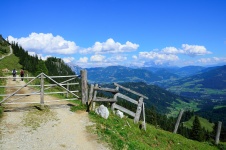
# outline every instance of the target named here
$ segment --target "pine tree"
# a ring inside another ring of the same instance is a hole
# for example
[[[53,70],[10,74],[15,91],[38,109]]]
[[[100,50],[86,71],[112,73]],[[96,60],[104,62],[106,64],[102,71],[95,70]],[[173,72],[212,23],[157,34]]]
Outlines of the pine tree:
[[[36,74],[37,75],[43,72],[43,73],[48,74],[48,71],[45,65],[44,61],[41,60],[38,62]]]
[[[192,128],[190,138],[194,140],[200,141],[204,140],[202,138],[203,135],[201,126],[198,116],[195,116],[195,119],[194,119]]]

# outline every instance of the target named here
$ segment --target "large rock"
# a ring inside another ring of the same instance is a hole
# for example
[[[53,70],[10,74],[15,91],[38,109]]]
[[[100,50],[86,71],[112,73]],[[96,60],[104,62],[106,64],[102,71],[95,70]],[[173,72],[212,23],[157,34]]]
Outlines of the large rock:
[[[109,111],[108,111],[107,107],[106,107],[103,105],[99,106],[98,108],[96,108],[95,112],[102,117],[106,119],[107,119],[109,115]]]
[[[123,112],[122,112],[119,110],[117,110],[116,113],[116,115],[120,117],[121,118],[125,117],[124,116]]]

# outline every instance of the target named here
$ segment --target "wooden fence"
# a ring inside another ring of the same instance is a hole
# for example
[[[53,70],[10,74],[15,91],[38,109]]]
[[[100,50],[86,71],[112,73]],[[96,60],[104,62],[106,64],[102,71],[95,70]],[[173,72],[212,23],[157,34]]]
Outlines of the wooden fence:
[[[78,90],[74,91],[70,91],[69,88],[70,85],[79,85],[79,83],[68,83],[74,80],[78,77],[77,75],[61,76],[47,76],[46,74],[42,73],[41,72],[38,76],[34,77],[24,77],[24,79],[28,79],[31,81],[28,81],[25,85],[21,86],[13,86],[14,87],[18,87],[18,89],[12,93],[8,94],[0,94],[0,96],[6,97],[0,102],[0,106],[2,104],[18,104],[23,103],[21,102],[14,102],[24,97],[32,95],[40,95],[40,103],[42,107],[46,102],[54,102],[64,100],[77,100],[79,99],[79,95],[74,94],[79,92]],[[44,95],[53,94],[61,94],[64,93],[68,96],[69,93],[73,95],[73,98],[68,99],[70,98],[65,99],[48,101],[44,101]],[[19,94],[19,92],[25,87],[40,87],[40,90],[31,93]],[[44,91],[50,88],[55,87],[57,86],[64,90],[65,91],[53,92],[49,92],[47,93]],[[69,78],[69,79],[59,83],[52,78]],[[40,84],[38,85],[32,85],[31,83],[36,79],[40,80]],[[21,77],[0,77],[0,79],[8,79],[6,78],[13,79],[21,79]],[[48,79],[54,83],[55,84],[44,84],[44,79]],[[15,96],[19,96],[21,97],[8,101],[6,101],[10,98]],[[0,88],[12,88],[12,86],[4,86],[0,86]],[[36,103],[38,102],[22,102],[24,103]]]
[[[144,99],[148,99],[149,98],[145,96],[132,90],[122,86],[116,83],[114,83],[115,89],[108,88],[104,88],[98,87],[98,84],[92,85],[91,84],[89,95],[88,106],[92,106],[93,110],[95,107],[95,102],[107,102],[111,103],[111,108],[113,112],[115,108],[116,109],[117,109],[133,117],[134,117],[134,123],[136,123],[139,121],[142,110],[142,107],[144,110],[144,105],[143,101]],[[118,104],[117,105],[118,98],[125,100],[134,104],[137,105],[136,113],[123,107]],[[99,91],[109,92],[112,93],[114,95],[113,98],[109,98],[97,97],[97,92]],[[135,100],[119,92],[119,89],[121,89],[136,95],[140,97],[139,98],[138,100]],[[143,117],[145,120],[145,114],[143,110]]]

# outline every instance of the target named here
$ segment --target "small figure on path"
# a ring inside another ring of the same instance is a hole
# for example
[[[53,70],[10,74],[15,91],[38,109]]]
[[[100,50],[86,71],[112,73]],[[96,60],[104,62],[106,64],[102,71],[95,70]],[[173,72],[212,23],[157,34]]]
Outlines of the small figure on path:
[[[13,77],[13,81],[16,81],[16,73],[17,73],[16,69],[13,69],[12,72]]]
[[[23,81],[24,75],[24,70],[22,68],[20,72],[21,80],[22,81]]]

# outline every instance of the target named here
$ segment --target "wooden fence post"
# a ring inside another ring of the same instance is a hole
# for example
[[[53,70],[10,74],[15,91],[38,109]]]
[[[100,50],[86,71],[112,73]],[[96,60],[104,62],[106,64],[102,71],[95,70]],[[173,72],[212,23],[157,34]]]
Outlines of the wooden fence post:
[[[69,83],[67,81],[67,90],[69,90]],[[66,96],[68,99],[69,93],[69,92],[67,91]]]
[[[146,131],[146,127],[145,114],[145,110],[144,103],[142,104],[143,108],[143,121],[142,126],[145,131]]]
[[[140,118],[140,113],[141,115],[143,101],[143,97],[140,97],[139,100],[136,112],[134,120],[134,123],[138,123]]]
[[[88,103],[88,93],[87,78],[87,71],[86,70],[82,70],[80,71],[81,77],[81,82],[82,86],[81,84],[82,88],[82,104],[86,104],[87,101]]]
[[[182,116],[184,111],[185,110],[181,109],[179,114],[178,117],[177,121],[175,125],[175,127],[173,133],[177,133],[177,132],[180,122]]]
[[[218,145],[219,144],[220,134],[221,130],[222,122],[218,121],[218,126],[216,135],[215,140],[215,144]]]
[[[44,76],[42,72],[41,74],[40,78],[41,76],[41,80],[40,85],[41,83],[40,88],[41,88],[40,91],[40,100],[41,108],[44,108]]]
[[[90,103],[93,98],[93,94],[94,86],[95,85],[91,84],[90,89],[88,102]]]
[[[96,100],[97,90],[94,91],[93,100]],[[92,110],[95,111],[95,104],[97,103],[93,102],[92,103]],[[95,84],[95,88],[99,87],[98,86],[98,84]]]
[[[90,87],[89,98],[87,104],[87,110],[89,113],[90,109],[92,103],[93,95],[94,86],[92,83]]]

